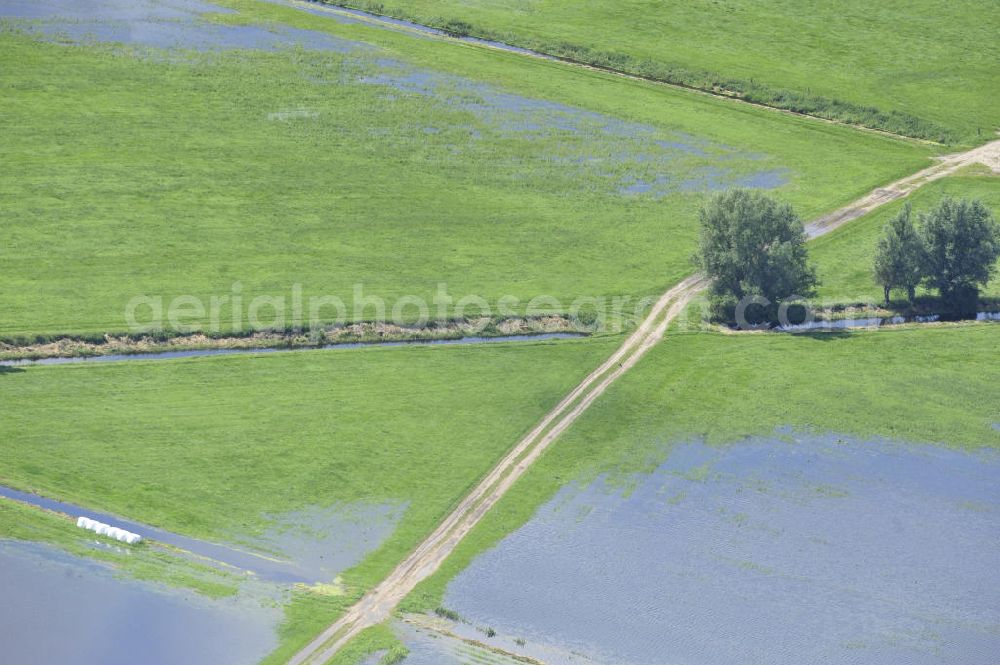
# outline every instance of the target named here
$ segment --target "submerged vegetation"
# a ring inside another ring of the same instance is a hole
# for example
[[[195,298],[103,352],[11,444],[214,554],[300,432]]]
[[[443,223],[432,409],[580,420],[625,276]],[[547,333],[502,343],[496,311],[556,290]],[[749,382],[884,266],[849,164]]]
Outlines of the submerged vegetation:
[[[181,557],[167,548],[150,543],[127,549],[116,546],[94,546],[95,536],[78,529],[73,521],[53,513],[0,498],[0,540],[11,539],[47,543],[76,556],[97,559],[134,578],[164,583],[172,586],[191,589],[210,598],[221,598],[236,595],[241,581],[238,575]]]

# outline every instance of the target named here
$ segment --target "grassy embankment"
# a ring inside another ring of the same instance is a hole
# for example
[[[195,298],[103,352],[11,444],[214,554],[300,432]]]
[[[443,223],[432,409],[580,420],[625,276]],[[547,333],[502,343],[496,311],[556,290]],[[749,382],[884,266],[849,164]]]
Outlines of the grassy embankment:
[[[817,265],[821,284],[818,290],[819,301],[837,301],[846,303],[865,302],[877,304],[882,303],[882,289],[873,282],[872,266],[877,243],[884,226],[906,203],[900,201],[885,206],[833,232],[810,243],[811,255]],[[993,210],[994,216],[1000,219],[1000,177],[991,174],[983,167],[971,167],[955,175],[927,184],[907,199],[912,205],[914,212],[929,211],[945,196],[980,199]],[[996,277],[983,291],[983,296],[1000,297],[1000,277]],[[894,292],[894,298],[902,298],[903,294]],[[918,294],[926,293],[922,288]]]
[[[652,295],[689,273],[703,191],[675,191],[664,197],[620,191],[627,183],[666,176],[676,185],[723,168],[733,177],[778,170],[789,182],[775,191],[809,216],[827,211],[926,164],[934,149],[679,90],[512,55],[326,19],[284,7],[226,0],[222,4],[242,8],[238,21],[284,23],[367,44],[347,54],[296,50],[149,56],[119,47],[42,44],[8,30],[0,32],[6,133],[0,149],[3,241],[0,338],[125,332],[124,307],[131,297],[193,295],[209,306],[211,296],[228,296],[239,281],[244,307],[258,294],[289,298],[293,283],[303,284],[303,296],[332,294],[346,300],[350,317],[354,283],[392,303],[405,294],[431,299],[441,281],[455,299],[474,293],[492,302],[509,293],[524,303],[536,295],[552,295],[566,306],[577,296]],[[431,95],[358,80],[386,74],[379,62],[388,58],[424,76],[448,75]],[[480,84],[542,102],[523,112],[508,98],[488,114],[468,107]],[[657,146],[658,140],[688,143],[694,151]],[[606,132],[608,123],[632,123],[625,134]],[[229,303],[221,304],[222,327],[229,327]],[[550,102],[573,107],[553,111]]]
[[[943,326],[808,336],[765,334],[672,333],[590,409],[572,429],[557,442],[457,549],[438,574],[424,583],[406,600],[405,609],[427,611],[439,607],[447,582],[472,561],[474,557],[526,522],[537,508],[568,482],[593,478],[597,473],[626,474],[656,469],[673,443],[700,437],[711,443],[734,442],[748,436],[773,434],[776,427],[789,426],[797,430],[840,433],[861,437],[880,437],[968,448],[983,446],[1000,447],[1000,432],[991,426],[1000,419],[1000,327],[993,324],[956,324]]]
[[[410,19],[456,32],[494,39],[556,55],[702,89],[726,92],[757,102],[922,138],[972,144],[987,141],[1000,126],[1000,114],[990,91],[1000,87],[997,13],[973,0],[868,3],[861,0],[833,3],[782,0],[678,1],[646,0],[570,3],[559,0],[387,0],[334,0],[331,4],[344,5]]]
[[[364,590],[379,580],[436,524],[482,474],[569,389],[610,352],[614,339],[453,348],[417,348],[285,353],[260,356],[28,368],[0,373],[0,399],[5,405],[0,427],[0,482],[189,535],[233,542],[252,541],[277,516],[312,506],[332,507],[360,502],[407,506],[392,535],[359,565],[343,575],[344,596],[297,592],[282,635],[291,646],[307,640]],[[54,541],[76,553],[89,554],[50,524],[45,529],[7,528],[8,535]],[[11,518],[26,519],[38,511],[21,511]]]

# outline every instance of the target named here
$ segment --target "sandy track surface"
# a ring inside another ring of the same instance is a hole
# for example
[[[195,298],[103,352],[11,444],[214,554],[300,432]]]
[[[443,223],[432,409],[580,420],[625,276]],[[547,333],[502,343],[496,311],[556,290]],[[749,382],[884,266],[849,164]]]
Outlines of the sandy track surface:
[[[463,539],[529,468],[558,436],[571,426],[590,405],[661,340],[670,324],[709,283],[705,276],[696,273],[662,295],[640,325],[613,355],[589,375],[551,410],[483,479],[420,545],[379,584],[313,641],[288,661],[288,665],[323,665],[350,640],[364,630],[388,619],[396,607],[418,583],[432,575]],[[940,157],[937,164],[872,192],[860,200],[813,221],[806,226],[810,238],[821,236],[889,202],[906,196],[925,184],[946,176],[968,165],[982,163],[1000,174],[1000,143],[999,139],[968,152]]]
[[[336,622],[289,661],[289,665],[320,664],[326,662],[346,643],[364,629],[387,620],[398,604],[419,582],[433,574],[458,544],[500,499],[552,442],[574,422],[615,380],[634,365],[664,334],[669,324],[707,283],[700,275],[685,280],[660,297],[647,317],[616,352],[589,375],[553,409],[500,461],[445,520],[385,579]]]
[[[1000,139],[966,152],[941,156],[936,164],[872,192],[856,202],[817,219],[807,225],[806,229],[810,239],[822,235],[887,203],[907,196],[925,184],[952,174],[964,167],[974,164],[982,164],[988,167],[995,173],[1000,173]]]

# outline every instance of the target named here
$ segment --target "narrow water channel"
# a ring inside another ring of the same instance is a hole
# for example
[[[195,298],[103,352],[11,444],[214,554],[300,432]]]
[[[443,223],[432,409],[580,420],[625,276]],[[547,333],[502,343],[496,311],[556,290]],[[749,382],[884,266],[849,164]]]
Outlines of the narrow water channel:
[[[585,337],[586,333],[543,333],[532,335],[516,335],[489,337],[467,337],[451,339],[443,339],[332,344],[308,347],[286,347],[199,349],[150,353],[120,354],[9,360],[0,361],[0,366],[54,365],[105,362],[164,360],[213,356],[312,351],[342,350],[375,347],[424,346],[437,346],[545,341]]]
[[[878,328],[909,323],[933,323],[942,321],[941,315],[936,314],[932,315],[916,316],[869,317],[828,320],[819,320],[776,327],[774,330],[782,332],[802,332],[828,330],[863,329]],[[973,320],[982,322],[987,321],[1000,322],[1000,312],[979,312]]]

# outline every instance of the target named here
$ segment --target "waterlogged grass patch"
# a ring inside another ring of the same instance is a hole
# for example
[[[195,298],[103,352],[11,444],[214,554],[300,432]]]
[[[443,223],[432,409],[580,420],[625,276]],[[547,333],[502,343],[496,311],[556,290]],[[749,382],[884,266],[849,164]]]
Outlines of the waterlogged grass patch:
[[[737,112],[723,102],[533,60],[331,20],[275,5],[230,2],[242,18],[232,30],[256,27],[273,38],[274,23],[344,41],[350,52],[280,46],[277,50],[161,51],[155,58],[109,43],[68,46],[39,42],[10,30],[0,31],[10,121],[0,157],[14,175],[0,183],[8,240],[0,335],[127,333],[126,306],[135,297],[163,298],[164,310],[179,296],[189,296],[209,310],[218,298],[222,332],[278,325],[268,306],[255,327],[245,310],[232,317],[236,295],[246,308],[259,296],[288,303],[294,285],[301,285],[304,296],[336,296],[346,303],[349,321],[370,319],[373,309],[356,313],[353,305],[372,295],[385,300],[389,311],[406,296],[432,303],[437,285],[445,281],[455,302],[472,295],[495,306],[508,295],[515,315],[523,315],[531,298],[549,296],[565,311],[577,297],[650,296],[689,273],[697,209],[708,190],[741,182],[776,188],[810,216],[921,165],[932,150],[749,108]],[[205,315],[181,321],[208,333]]]
[[[237,593],[241,581],[239,576],[179,555],[159,545],[147,543],[139,547],[126,547],[105,542],[101,538],[78,529],[73,521],[52,513],[0,498],[0,538],[47,543],[76,556],[98,560],[110,565],[126,576],[192,590],[211,598],[231,597]]]
[[[315,584],[311,585],[299,584],[295,588],[300,591],[313,594],[320,596],[333,597],[338,597],[346,595],[347,591],[345,586],[339,576],[333,583],[327,584]]]

